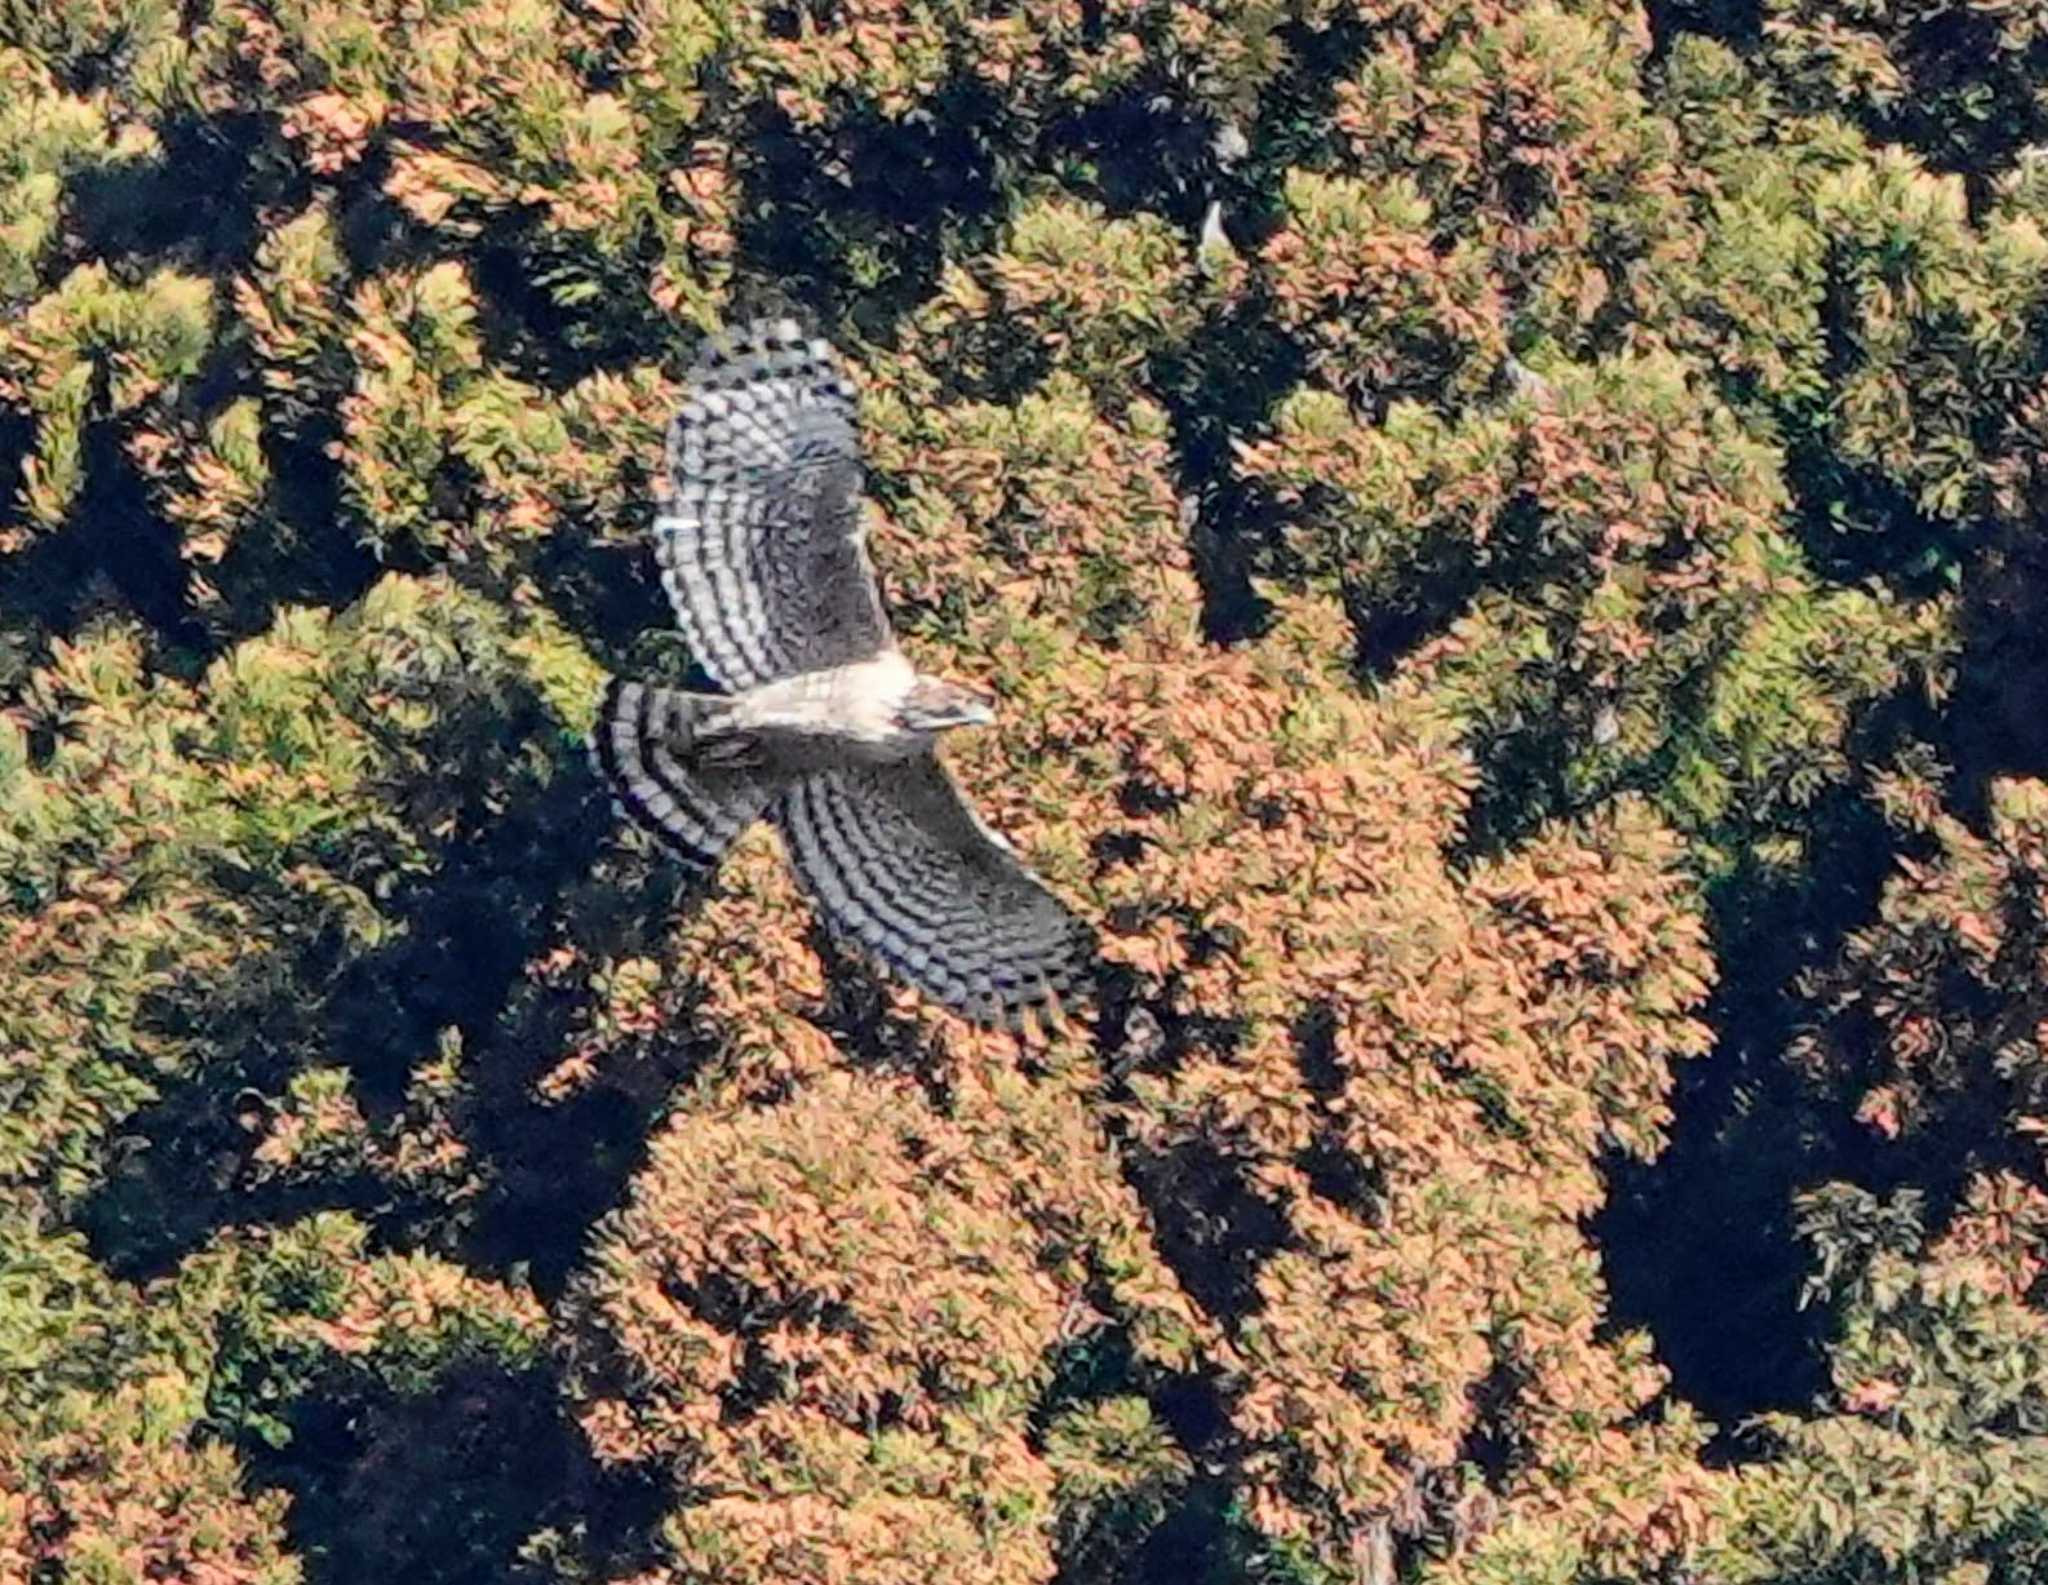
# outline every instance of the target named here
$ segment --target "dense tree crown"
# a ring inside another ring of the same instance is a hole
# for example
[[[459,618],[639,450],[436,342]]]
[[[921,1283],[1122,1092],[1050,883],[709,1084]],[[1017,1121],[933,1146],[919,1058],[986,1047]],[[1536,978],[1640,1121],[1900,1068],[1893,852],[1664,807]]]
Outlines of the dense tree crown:
[[[2028,5],[978,0],[0,0],[0,1582],[994,1585],[2031,1581],[2048,1569],[2048,548],[2048,24]],[[994,691],[1002,722],[949,748],[962,784],[1105,941],[1097,1006],[1025,1041],[974,1031],[814,937],[765,829],[703,885],[615,824],[580,749],[607,672],[690,681],[644,540],[678,376],[705,330],[762,312],[798,314],[841,347],[860,387],[875,560],[918,663]]]

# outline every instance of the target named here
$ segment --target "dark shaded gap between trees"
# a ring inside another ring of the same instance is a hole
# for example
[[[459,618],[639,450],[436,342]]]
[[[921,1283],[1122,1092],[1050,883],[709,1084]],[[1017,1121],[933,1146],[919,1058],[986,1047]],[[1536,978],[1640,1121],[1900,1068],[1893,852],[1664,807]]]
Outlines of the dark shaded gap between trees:
[[[1812,1011],[1795,993],[1798,976],[1835,960],[1849,933],[1869,923],[1896,859],[1897,839],[1861,779],[1826,793],[1810,815],[1812,865],[1793,883],[1746,865],[1709,892],[1709,918],[1721,975],[1705,1016],[1718,1035],[1711,1053],[1678,1069],[1670,1145],[1653,1163],[1612,1155],[1603,1163],[1610,1197],[1589,1223],[1612,1293],[1608,1329],[1640,1325],[1650,1332],[1676,1392],[1719,1426],[1709,1459],[1741,1457],[1738,1422],[1769,1410],[1806,1410],[1827,1379],[1822,1349],[1834,1326],[1826,1307],[1800,1305],[1812,1257],[1795,1235],[1793,1200],[1798,1191],[1832,1179],[1868,1182],[1874,1169],[1869,1132],[1821,1108],[1783,1057]],[[1897,695],[1865,713],[1851,758],[1877,768],[1931,725],[1924,705]]]
[[[611,1572],[652,1563],[657,1526],[670,1497],[665,1483],[642,1473],[598,1467],[577,1427],[560,1412],[560,1388],[549,1371],[516,1373],[477,1364],[460,1369],[425,1394],[407,1394],[373,1382],[328,1382],[293,1396],[284,1415],[290,1436],[280,1447],[252,1441],[241,1447],[252,1482],[292,1493],[286,1529],[313,1585],[356,1585],[360,1581],[401,1579],[433,1585],[493,1585],[530,1576],[516,1554],[536,1531],[553,1530],[560,1543]],[[544,1567],[529,1577],[554,1578]]]

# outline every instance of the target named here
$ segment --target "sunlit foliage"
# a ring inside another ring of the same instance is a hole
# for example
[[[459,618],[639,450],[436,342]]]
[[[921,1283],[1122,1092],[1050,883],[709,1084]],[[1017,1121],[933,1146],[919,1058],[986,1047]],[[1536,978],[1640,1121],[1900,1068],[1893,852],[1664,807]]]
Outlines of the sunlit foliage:
[[[264,1580],[1253,1582],[2019,1579],[2043,1567],[2043,914],[2048,209],[2040,26],[2020,7],[1492,3],[459,0],[357,6],[319,0],[0,4],[0,1580]],[[1002,724],[948,749],[977,803],[1104,933],[1106,974],[1089,1019],[1021,1041],[978,1035],[836,953],[813,929],[765,832],[696,891],[609,816],[579,749],[606,669],[689,676],[642,547],[681,356],[705,328],[793,310],[841,345],[862,388],[875,558],[918,660],[995,690]],[[1821,1394],[1717,1435],[1660,1357],[1662,1315],[1617,1309],[1721,1203],[1677,1204],[1652,1251],[1603,1238],[1602,1208],[1685,1134],[1717,1137],[1795,1231]]]

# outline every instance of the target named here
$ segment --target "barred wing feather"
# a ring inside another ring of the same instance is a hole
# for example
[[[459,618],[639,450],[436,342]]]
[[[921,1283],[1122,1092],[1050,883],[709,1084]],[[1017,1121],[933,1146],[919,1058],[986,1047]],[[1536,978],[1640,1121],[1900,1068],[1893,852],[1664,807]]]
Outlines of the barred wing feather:
[[[755,322],[711,342],[690,373],[686,400],[670,426],[666,450],[672,496],[654,523],[657,556],[670,602],[699,662],[722,686],[737,691],[791,675],[864,660],[894,645],[864,542],[855,395],[828,345],[786,320]]]
[[[772,812],[786,839],[796,873],[837,934],[865,949],[922,991],[968,1017],[984,1022],[1013,1022],[1024,1008],[1057,1006],[1079,988],[1093,955],[1093,934],[1020,864],[1006,843],[980,821],[934,758],[816,772],[795,780]]]

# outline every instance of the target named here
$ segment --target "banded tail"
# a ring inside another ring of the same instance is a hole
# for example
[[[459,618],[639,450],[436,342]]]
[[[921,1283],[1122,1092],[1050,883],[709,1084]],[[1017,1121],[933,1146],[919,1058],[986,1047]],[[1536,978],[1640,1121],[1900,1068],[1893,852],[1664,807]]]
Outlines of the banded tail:
[[[696,729],[705,717],[730,705],[727,699],[613,677],[608,685],[590,741],[593,761],[610,786],[618,806],[689,865],[714,869],[728,847],[761,815],[776,788],[769,780],[745,769],[695,762]]]

